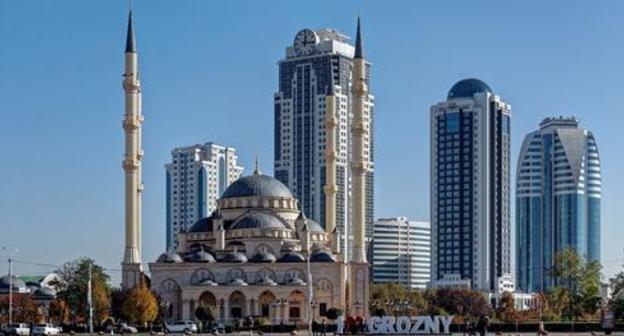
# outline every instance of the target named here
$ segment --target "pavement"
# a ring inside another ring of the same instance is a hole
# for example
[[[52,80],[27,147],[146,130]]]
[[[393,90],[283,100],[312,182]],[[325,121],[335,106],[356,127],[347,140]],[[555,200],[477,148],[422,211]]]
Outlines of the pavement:
[[[597,336],[605,335],[601,332],[595,333],[587,332],[549,332],[548,336]],[[498,334],[494,333],[488,333],[487,336],[495,336],[499,335],[504,336],[522,336],[527,335],[536,336],[536,332],[517,333],[502,333]],[[232,336],[258,336],[258,333],[240,332],[238,333],[233,333],[219,334],[217,335]],[[290,336],[290,333],[263,333],[262,336]],[[309,336],[307,331],[299,331],[297,335],[300,336]],[[610,335],[619,336],[624,336],[624,332],[614,332]],[[152,336],[148,333],[140,333],[132,335],[141,336]],[[452,336],[464,336],[467,334],[461,333],[453,333]],[[185,336],[185,334],[178,334],[172,333],[166,335],[177,336]],[[211,336],[214,334],[204,333],[193,334],[194,335],[202,335]],[[86,336],[90,334],[74,334],[77,336]],[[331,333],[327,333],[327,336],[336,336]],[[103,336],[107,336],[110,334],[103,334]],[[393,334],[396,336],[402,336],[398,334]],[[315,335],[316,336],[320,336],[320,333]],[[424,336],[429,334],[420,334]],[[370,334],[362,334],[365,335],[372,335]]]

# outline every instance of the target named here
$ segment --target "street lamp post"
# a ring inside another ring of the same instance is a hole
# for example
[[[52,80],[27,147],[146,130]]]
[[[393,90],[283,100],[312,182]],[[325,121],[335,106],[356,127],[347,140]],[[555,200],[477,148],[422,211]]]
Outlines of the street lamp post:
[[[12,256],[19,251],[17,250],[19,249],[14,249],[14,250],[8,253],[7,252],[7,257],[9,269],[9,300],[8,321],[10,325],[12,322],[12,309],[13,301],[12,303],[13,293],[13,281],[12,266],[13,260]],[[4,251],[8,251],[7,247],[3,245],[2,250]]]

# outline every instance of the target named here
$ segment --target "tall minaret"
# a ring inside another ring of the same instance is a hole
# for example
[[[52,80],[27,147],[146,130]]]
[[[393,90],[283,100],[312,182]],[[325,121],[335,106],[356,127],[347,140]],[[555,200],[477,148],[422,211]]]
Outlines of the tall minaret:
[[[336,128],[337,122],[335,114],[336,98],[334,93],[333,84],[330,84],[327,90],[325,101],[325,130],[326,136],[325,140],[326,144],[325,156],[326,184],[324,188],[326,200],[325,221],[325,229],[328,234],[332,234],[336,226],[336,215],[335,211],[336,205],[336,194],[337,190],[336,181],[336,151],[335,147],[336,137]]]
[[[125,173],[125,245],[124,258],[122,264],[122,287],[126,289],[135,287],[141,278],[141,196],[143,187],[141,177],[141,161],[143,154],[141,146],[141,125],[143,121],[141,110],[141,88],[139,79],[136,47],[131,10],[129,14],[127,37],[125,53],[125,70],[123,84],[125,95],[125,112],[123,124],[125,135],[125,156],[123,162],[123,166]]]
[[[366,78],[366,63],[363,53],[360,23],[360,18],[358,17],[355,49],[352,79],[352,104],[353,118],[351,130],[352,134],[352,179],[353,201],[353,213],[352,222],[354,235],[352,261],[364,263],[368,261],[366,259],[365,242],[366,208],[365,192],[366,180],[366,173],[368,169],[368,156],[365,151],[366,136],[369,128],[369,122],[365,113],[365,106],[368,95],[368,88]]]
[[[336,97],[334,91],[333,84],[330,84],[327,89],[325,100],[325,130],[326,136],[325,140],[326,146],[325,155],[326,185],[324,186],[325,196],[325,227],[326,231],[331,237],[331,247],[333,252],[340,252],[340,245],[339,236],[336,230],[336,196],[337,192],[336,173],[336,162],[337,158],[336,143],[336,129],[337,125],[336,112]]]

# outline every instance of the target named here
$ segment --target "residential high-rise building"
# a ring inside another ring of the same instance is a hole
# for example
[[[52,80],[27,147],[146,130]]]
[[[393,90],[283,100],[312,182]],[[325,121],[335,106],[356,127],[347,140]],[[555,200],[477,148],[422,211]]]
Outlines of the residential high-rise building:
[[[333,191],[331,203],[335,205],[335,213],[330,216],[334,220],[337,231],[346,237],[357,234],[350,223],[361,215],[354,213],[353,198],[363,185],[365,230],[367,237],[371,236],[374,216],[373,203],[374,170],[373,121],[374,97],[369,91],[371,64],[363,58],[362,39],[358,28],[359,47],[351,45],[347,36],[331,29],[314,30],[304,29],[296,34],[293,45],[286,48],[285,58],[279,61],[279,87],[274,96],[275,125],[274,164],[275,177],[289,187],[299,201],[302,210],[312,219],[326,227],[326,204],[325,189]],[[328,120],[326,114],[326,99],[331,96],[335,101],[331,128],[335,144],[331,154],[334,173],[328,186],[326,179],[326,124]],[[354,155],[354,146],[360,148],[359,144],[352,143],[359,138],[363,143],[363,154]],[[361,76],[364,84],[354,90],[355,75]],[[357,66],[358,58],[363,64],[362,74],[356,74]],[[358,180],[358,188],[353,187],[354,180]],[[354,124],[354,118],[360,118],[361,122]]]
[[[601,170],[596,140],[591,132],[579,127],[579,121],[573,118],[545,118],[540,124],[540,129],[529,134],[525,138],[522,145],[517,168],[516,191],[516,249],[516,286],[523,291],[542,292],[558,283],[551,274],[557,252],[572,248],[589,261],[600,261],[600,214],[601,192]]]
[[[373,283],[397,283],[410,288],[426,288],[430,280],[431,266],[431,227],[429,222],[419,221],[411,221],[404,217],[384,218],[376,220],[374,224],[374,230],[372,244],[373,264]]]
[[[435,287],[436,280],[455,278],[463,282],[470,279],[470,286],[477,290],[493,291],[499,277],[510,275],[510,128],[511,108],[485,83],[477,79],[465,79],[456,83],[450,90],[446,101],[431,106],[431,204],[432,226],[432,283]]]
[[[244,169],[236,163],[238,159],[235,148],[226,147],[212,143],[207,143],[177,148],[171,151],[172,161],[165,165],[166,171],[166,244],[167,250],[177,247],[176,236],[178,232],[187,230],[198,220],[206,217],[216,208],[217,200],[228,186],[242,175]]]

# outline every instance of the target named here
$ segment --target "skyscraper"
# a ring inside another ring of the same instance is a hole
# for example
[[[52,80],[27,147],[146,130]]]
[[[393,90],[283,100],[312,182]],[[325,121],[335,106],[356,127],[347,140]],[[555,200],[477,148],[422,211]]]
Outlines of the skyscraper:
[[[510,274],[510,128],[511,108],[485,83],[477,79],[465,79],[456,83],[450,90],[446,101],[431,106],[431,204],[432,226],[432,281],[451,278],[470,281],[472,289],[493,291],[498,278]]]
[[[529,134],[525,138],[522,145],[517,168],[516,205],[517,248],[516,259],[516,271],[517,287],[525,291],[543,292],[557,283],[551,274],[556,254],[565,249],[571,248],[590,261],[600,261],[600,226],[601,172],[597,144],[591,131],[579,128],[579,121],[573,118],[560,118],[545,118],[540,124],[540,129]]]
[[[336,97],[333,131],[335,161],[332,165],[335,169],[334,199],[336,228],[342,234],[353,236],[352,217],[358,217],[353,211],[352,185],[354,178],[352,163],[356,158],[353,152],[353,141],[357,134],[352,130],[358,102],[362,101],[362,122],[356,126],[363,126],[362,137],[364,151],[359,164],[363,170],[364,215],[367,237],[372,234],[373,215],[374,156],[373,147],[373,118],[374,98],[368,91],[371,64],[364,60],[361,34],[358,28],[359,47],[351,45],[347,36],[330,29],[316,30],[303,29],[295,35],[293,45],[286,48],[286,55],[279,63],[279,90],[274,96],[275,126],[274,165],[275,177],[288,186],[299,200],[301,207],[308,216],[325,227],[326,223],[325,189],[326,185],[326,96]],[[363,99],[354,96],[353,83],[355,61],[359,57],[364,63],[361,76],[366,84],[355,93],[364,95]]]
[[[417,221],[411,221],[404,217],[378,219],[374,224],[373,243],[373,283],[397,283],[410,288],[425,288],[430,281],[431,265],[431,227],[429,222]]]
[[[198,220],[208,216],[215,209],[217,200],[228,186],[242,175],[243,167],[238,166],[235,148],[226,147],[212,143],[207,143],[177,148],[171,152],[172,162],[165,164],[166,172],[166,246],[168,250],[176,247],[176,234],[182,230],[188,229]]]
[[[125,56],[125,65],[124,78],[122,83],[125,94],[125,111],[123,123],[125,138],[125,154],[123,162],[123,167],[125,174],[125,248],[122,266],[122,286],[127,289],[135,287],[140,281],[142,272],[141,263],[141,196],[143,189],[141,164],[143,153],[141,142],[141,129],[143,118],[141,104],[141,87],[138,69],[138,56],[132,21],[132,13],[129,12]]]

